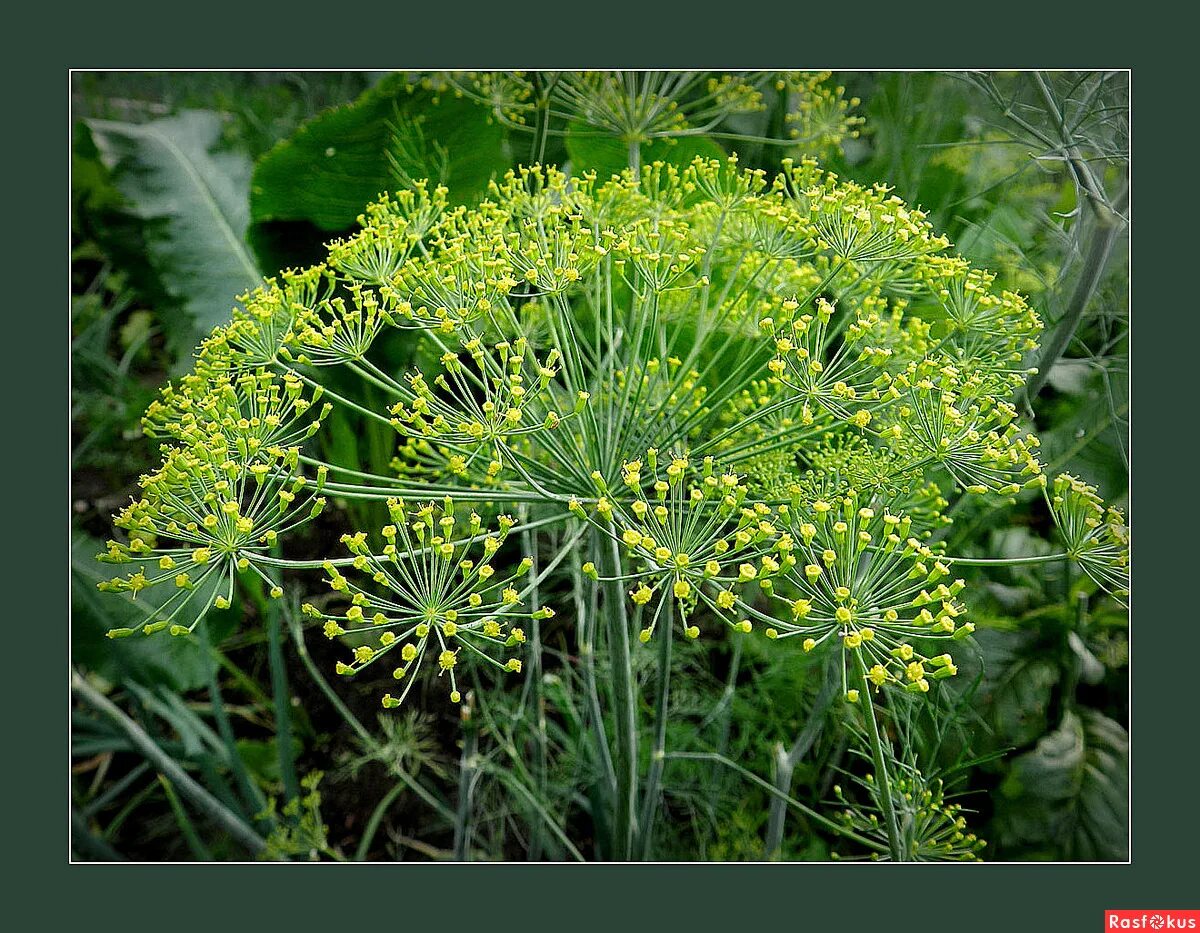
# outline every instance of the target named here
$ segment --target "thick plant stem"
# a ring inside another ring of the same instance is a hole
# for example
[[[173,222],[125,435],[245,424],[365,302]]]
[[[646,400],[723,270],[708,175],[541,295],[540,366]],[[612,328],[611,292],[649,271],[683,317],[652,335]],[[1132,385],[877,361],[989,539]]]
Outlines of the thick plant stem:
[[[795,769],[812,748],[822,732],[826,715],[840,685],[840,678],[835,671],[826,670],[823,684],[803,728],[788,751],[784,752],[782,744],[776,746],[774,785],[784,795],[789,795]],[[771,800],[764,855],[770,860],[778,858],[783,839],[787,810],[786,796],[773,796]]]
[[[639,141],[635,139],[628,142],[628,156],[629,166],[633,172],[636,179],[640,172],[641,156],[641,146]]]
[[[595,801],[593,818],[597,840],[597,859],[605,859],[608,854],[606,848],[612,836],[606,818],[615,810],[612,804],[616,791],[616,776],[603,715],[596,674],[595,651],[598,614],[597,607],[599,587],[589,587],[586,600],[583,582],[581,553],[577,550],[571,563],[573,597],[576,611],[578,648],[582,670],[587,709],[588,732],[592,740],[597,766],[599,772],[593,794]]]
[[[906,861],[901,842],[897,817],[891,791],[889,774],[884,757],[883,741],[878,726],[871,689],[871,682],[867,679],[865,665],[861,657],[856,654],[856,664],[861,685],[860,703],[865,711],[864,716],[866,722],[878,790],[884,812],[889,852],[892,861]]]
[[[652,844],[653,828],[658,810],[660,786],[665,763],[665,746],[669,699],[673,629],[673,599],[667,595],[662,621],[663,629],[658,635],[660,642],[658,684],[655,706],[655,733],[648,774],[642,803],[638,852],[638,859],[645,862],[649,857]]]
[[[109,718],[125,735],[134,747],[200,811],[220,825],[235,839],[256,856],[266,847],[265,840],[193,779],[169,756],[157,744],[145,731],[110,700],[94,688],[77,671],[72,671],[71,689],[91,706]]]
[[[616,746],[614,758],[617,783],[613,829],[614,840],[612,858],[619,861],[629,861],[633,853],[633,841],[636,835],[636,800],[638,780],[638,743],[636,702],[630,651],[629,628],[622,583],[615,579],[608,584],[608,599],[605,608],[612,688],[612,698]],[[615,577],[620,575],[620,556],[617,541],[612,539],[608,562],[608,576]]]
[[[1095,228],[1085,256],[1082,271],[1063,315],[1037,361],[1037,373],[1031,377],[1026,387],[1026,400],[1031,404],[1048,380],[1051,369],[1066,350],[1075,334],[1085,312],[1101,282],[1118,235],[1124,226],[1122,214],[1128,205],[1129,189],[1127,185],[1110,208],[1090,199]]]

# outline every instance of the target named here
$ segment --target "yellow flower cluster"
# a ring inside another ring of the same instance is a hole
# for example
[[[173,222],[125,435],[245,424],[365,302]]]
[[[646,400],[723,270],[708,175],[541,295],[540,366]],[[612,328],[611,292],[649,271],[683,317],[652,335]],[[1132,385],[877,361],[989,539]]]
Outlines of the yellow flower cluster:
[[[957,668],[949,653],[926,654],[921,647],[931,640],[967,637],[975,627],[964,619],[966,609],[957,599],[966,584],[949,576],[950,568],[914,536],[911,518],[864,502],[854,489],[837,501],[816,500],[787,510],[791,558],[773,595],[779,610],[766,634],[773,638],[801,637],[806,653],[837,645],[853,669],[861,669],[876,687],[892,684],[912,693],[927,693],[931,681],[955,675]]]
[[[505,671],[521,671],[520,659],[500,661],[493,654],[525,642],[524,630],[513,623],[519,620],[547,618],[553,614],[549,608],[523,609],[524,592],[517,588],[533,564],[529,557],[517,562],[509,572],[497,571],[494,562],[515,522],[507,516],[499,516],[497,530],[485,530],[481,517],[474,510],[463,520],[448,497],[439,504],[427,503],[411,506],[396,498],[387,502],[391,521],[379,532],[383,545],[378,555],[369,550],[365,533],[343,536],[342,541],[354,556],[349,565],[358,573],[347,577],[333,561],[325,563],[329,586],[345,605],[335,613],[306,604],[303,613],[322,622],[326,637],[342,640],[350,649],[350,661],[337,663],[337,673],[351,675],[385,659],[396,661],[391,676],[404,684],[399,696],[384,695],[384,708],[398,707],[415,682],[414,675],[430,655],[439,675],[448,677],[451,701],[461,700],[456,673],[462,659],[477,659]]]
[[[1129,594],[1129,531],[1121,510],[1105,506],[1094,487],[1069,474],[1059,474],[1046,494],[1054,521],[1065,542],[1068,555],[1101,587],[1123,601]]]
[[[593,476],[599,498],[590,514],[576,502],[571,510],[592,522],[621,546],[634,567],[625,578],[635,586],[628,594],[638,607],[656,600],[658,607],[650,624],[639,633],[644,643],[653,636],[664,600],[673,598],[678,603],[683,633],[690,638],[698,637],[700,629],[689,621],[698,605],[708,608],[739,632],[748,632],[753,627],[747,618],[732,618],[739,591],[750,584],[770,593],[774,579],[791,565],[790,542],[777,525],[775,511],[760,502],[747,502],[748,490],[737,473],[718,471],[711,456],[695,464],[682,454],[663,455],[653,447],[640,459],[624,462],[621,471],[621,489],[611,489],[598,472]],[[588,564],[584,572],[595,577],[595,566]]]

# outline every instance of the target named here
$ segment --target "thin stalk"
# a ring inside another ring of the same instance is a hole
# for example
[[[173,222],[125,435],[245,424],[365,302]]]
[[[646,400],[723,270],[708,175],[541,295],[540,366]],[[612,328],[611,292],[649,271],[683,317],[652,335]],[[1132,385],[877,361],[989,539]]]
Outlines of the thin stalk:
[[[607,738],[597,684],[595,665],[595,635],[597,614],[596,607],[597,587],[589,587],[592,598],[590,609],[585,603],[583,578],[580,568],[581,561],[576,553],[571,565],[579,644],[580,662],[583,668],[583,678],[591,725],[590,732],[595,742],[597,759],[604,779],[604,789],[609,797],[616,792],[616,776]]]
[[[770,782],[724,755],[711,752],[669,752],[664,756],[670,760],[689,760],[713,762],[725,766],[756,784],[771,795],[781,797],[786,803],[826,829],[873,851],[884,852],[888,850],[876,842],[858,834],[792,797],[781,792]]]
[[[219,682],[219,666],[214,663],[209,668],[209,691],[213,717],[216,723],[218,733],[224,745],[230,768],[245,806],[250,807],[254,813],[262,813],[266,808],[266,801],[262,793],[252,780],[237,747],[236,740],[228,714],[224,704]],[[206,625],[200,625],[200,630],[206,646],[210,653],[216,652]],[[264,820],[260,822],[260,829],[268,825]]]
[[[372,813],[356,848],[354,861],[362,862],[367,860],[371,846],[385,815],[396,800],[408,787],[403,783],[396,783],[379,802]]]
[[[663,621],[663,631],[659,634],[660,644],[658,680],[658,688],[655,705],[655,727],[654,740],[641,813],[638,858],[642,861],[648,860],[652,843],[653,827],[657,815],[661,780],[665,764],[665,743],[668,712],[672,646],[674,622],[673,617],[673,597],[665,596],[666,603]]]
[[[148,762],[142,761],[122,778],[116,782],[103,793],[78,810],[80,815],[87,819],[98,813],[115,800],[122,796],[131,786],[135,784],[151,769]]]
[[[533,72],[532,79],[535,88],[536,108],[536,115],[534,131],[534,136],[531,147],[531,162],[540,163],[544,160],[550,117],[549,96],[556,79],[547,87],[544,83],[543,76],[538,72]]]
[[[543,690],[542,649],[540,619],[531,619],[529,655],[530,661],[522,693],[521,710],[525,712],[527,699],[531,700],[532,709],[536,722],[536,727],[533,733],[534,755],[534,772],[537,791],[544,799],[548,772],[547,747],[547,728]],[[529,598],[533,606],[541,605],[538,584],[543,577],[539,570],[536,543],[529,531],[525,529],[522,533],[522,550],[533,562],[531,569],[532,581],[528,589]],[[539,861],[543,844],[541,823],[535,823],[528,848],[530,861]],[[574,541],[560,552],[560,557],[565,557],[571,552]],[[581,527],[575,541],[587,528]],[[527,519],[523,508],[520,515],[523,520]]]
[[[892,860],[898,862],[905,860],[899,832],[899,825],[891,793],[890,780],[884,757],[883,743],[877,722],[871,690],[871,682],[867,679],[865,665],[860,654],[855,654],[858,669],[861,693],[860,702],[865,710],[865,717],[877,784],[884,811],[889,853]]]
[[[164,775],[159,774],[158,779],[186,842],[196,860],[204,862],[213,860],[212,855],[200,838],[191,820],[184,809],[172,784]]]
[[[286,799],[292,799],[300,795],[300,787],[297,775],[292,745],[291,698],[283,655],[281,609],[278,602],[267,597],[263,590],[261,581],[248,576],[243,579],[267,628],[268,642],[268,660],[270,675],[278,762]],[[264,575],[275,586],[278,582],[278,570],[269,569]],[[278,544],[272,549],[278,556]]]
[[[281,614],[276,607],[270,607],[267,617],[268,643],[268,653],[273,699],[276,739],[282,780],[286,797],[290,800],[298,796],[300,792],[292,745],[291,699],[283,655]]]
[[[1068,554],[1064,552],[1046,555],[1010,558],[971,558],[944,556],[940,555],[936,559],[949,563],[966,566],[1014,566],[1054,562],[1069,558]]]
[[[795,769],[816,743],[823,729],[825,718],[840,685],[840,676],[834,676],[834,672],[827,670],[824,675],[824,682],[804,726],[788,751],[784,752],[782,744],[777,744],[776,753],[774,783],[777,789],[784,794],[789,793]],[[765,846],[765,857],[770,860],[777,859],[782,843],[786,818],[786,802],[783,797],[775,796],[771,799]]]
[[[613,829],[614,841],[612,856],[615,861],[631,860],[636,832],[636,805],[638,766],[638,744],[636,698],[630,651],[629,628],[622,582],[614,581],[608,585],[608,603],[605,608],[613,698],[616,745],[614,758],[617,784]],[[620,575],[620,558],[619,547],[615,538],[611,542],[608,561],[611,577]]]
[[[167,755],[143,729],[110,700],[94,688],[77,672],[72,669],[71,690],[91,706],[109,718],[125,735],[136,749],[187,798],[203,813],[225,829],[230,835],[251,852],[256,855],[265,849],[266,841],[248,825],[184,772],[177,762]]]
[[[472,827],[473,800],[475,780],[478,769],[478,731],[472,720],[471,700],[468,696],[468,704],[462,707],[463,743],[459,771],[458,799],[454,825],[454,859],[461,862],[470,861],[470,843],[473,832]]]

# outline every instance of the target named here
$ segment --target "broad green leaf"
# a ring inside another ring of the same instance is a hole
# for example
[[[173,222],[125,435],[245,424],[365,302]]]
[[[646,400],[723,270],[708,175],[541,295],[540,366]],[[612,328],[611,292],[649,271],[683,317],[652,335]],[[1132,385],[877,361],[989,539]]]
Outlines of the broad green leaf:
[[[1120,861],[1127,857],[1128,736],[1123,726],[1095,711],[1083,709],[1079,714],[1067,712],[1057,730],[1043,737],[1034,749],[1016,759],[1002,785],[997,807],[998,838],[1007,846],[1024,849],[1051,847],[1067,860]]]
[[[409,185],[423,177],[448,186],[451,200],[463,204],[479,199],[490,180],[509,169],[502,128],[492,120],[488,109],[466,99],[438,93],[411,82],[405,74],[390,75],[352,104],[318,115],[265,155],[255,169],[251,189],[251,216],[255,225],[275,221],[306,221],[325,231],[343,231],[355,225],[365,206],[384,192]]]
[[[1046,719],[1054,688],[1060,679],[1060,673],[1053,662],[1039,658],[1021,658],[1005,670],[1001,680],[996,684],[993,695],[992,720],[998,736],[1002,741],[1018,746],[1026,744],[1040,734],[1046,727]]]
[[[594,169],[599,179],[605,180],[614,174],[618,174],[630,165],[627,145],[614,136],[606,135],[576,120],[569,125],[566,137],[566,146],[575,174]],[[712,139],[704,136],[689,136],[674,138],[656,139],[642,145],[640,149],[641,165],[659,161],[682,168],[688,165],[697,157],[725,159],[727,152]]]
[[[988,727],[987,733],[978,735],[982,747],[1004,749],[1027,746],[1044,734],[1049,726],[1048,714],[1061,673],[1057,660],[1044,641],[1028,634],[981,628],[975,640],[981,652],[977,658],[965,653],[960,668],[965,684],[982,675],[975,701]]]
[[[255,285],[261,278],[246,242],[250,162],[245,155],[217,150],[222,128],[220,115],[206,111],[187,111],[142,125],[94,119],[87,122],[98,150],[130,212],[143,222],[146,256],[164,289],[186,314],[187,326],[170,328],[169,335],[176,351],[189,348],[230,317],[235,297]],[[162,315],[168,327],[170,315]]]

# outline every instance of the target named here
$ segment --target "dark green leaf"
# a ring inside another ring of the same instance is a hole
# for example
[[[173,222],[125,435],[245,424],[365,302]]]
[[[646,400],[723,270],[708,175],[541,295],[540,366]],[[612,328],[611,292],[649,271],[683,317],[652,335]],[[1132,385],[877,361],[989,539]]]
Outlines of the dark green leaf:
[[[276,736],[265,741],[244,739],[237,741],[237,752],[251,774],[264,784],[275,784],[281,781],[280,757],[278,751],[278,740]],[[291,738],[293,757],[302,753],[303,747],[299,739]]]
[[[190,347],[229,317],[236,297],[261,279],[245,239],[248,221],[249,159],[241,154],[214,151],[221,137],[221,118],[213,112],[189,111],[143,125],[91,119],[88,125],[105,165],[109,168],[130,212],[143,222],[147,259],[171,299],[185,312],[186,326],[175,326],[171,314],[162,316],[176,350]]]
[[[251,216],[255,225],[271,221],[307,221],[328,232],[352,228],[365,206],[381,194],[426,177],[448,186],[451,199],[459,203],[473,202],[485,191],[488,181],[509,168],[502,130],[491,118],[489,110],[467,99],[432,92],[410,82],[404,74],[388,76],[352,104],[320,114],[264,156],[255,169],[251,191]]]
[[[1056,844],[1066,860],[1123,861],[1127,856],[1128,737],[1124,728],[1096,711],[1084,709],[1078,715],[1069,711],[1058,728],[1041,739],[1035,749],[1017,758],[1001,788],[1001,799],[996,810],[1000,839],[1008,846],[1023,847]]]
[[[605,135],[577,121],[568,126],[566,146],[575,174],[594,169],[601,181],[629,167],[628,146],[614,136]],[[643,165],[658,161],[681,167],[687,166],[697,157],[725,160],[727,153],[716,142],[704,135],[673,138],[657,139],[641,145],[640,158]]]
[[[1019,747],[1028,744],[1044,733],[1048,727],[1047,716],[1054,690],[1060,679],[1060,670],[1054,658],[1045,656],[1045,648],[1034,638],[1016,638],[1012,633],[982,630],[977,640],[983,652],[983,680],[979,695],[998,744],[1005,747]]]

